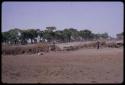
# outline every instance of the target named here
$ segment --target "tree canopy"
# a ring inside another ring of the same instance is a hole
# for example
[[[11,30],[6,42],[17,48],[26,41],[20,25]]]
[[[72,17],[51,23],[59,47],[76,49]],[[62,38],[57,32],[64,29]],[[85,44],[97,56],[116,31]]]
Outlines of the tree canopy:
[[[12,29],[8,31],[4,32],[2,32],[2,42],[7,43],[15,44],[19,43],[24,44],[28,43],[28,40],[30,40],[30,43],[34,43],[36,40],[36,38],[40,37],[40,40],[38,42],[42,41],[44,42],[46,41],[51,42],[56,41],[61,42],[65,42],[80,41],[94,40],[102,38],[107,39],[109,37],[108,33],[96,34],[94,33],[90,30],[86,29],[78,31],[77,29],[71,28],[66,28],[63,30],[56,30],[58,29],[54,26],[49,26],[51,27],[46,27],[46,29],[45,30],[35,29],[29,29],[23,30],[18,28]]]

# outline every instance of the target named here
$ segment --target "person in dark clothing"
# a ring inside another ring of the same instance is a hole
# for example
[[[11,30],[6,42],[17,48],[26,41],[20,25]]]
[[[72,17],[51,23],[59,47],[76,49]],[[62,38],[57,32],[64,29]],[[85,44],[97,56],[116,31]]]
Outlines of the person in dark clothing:
[[[97,41],[97,49],[101,48],[100,47],[100,43],[101,42]]]
[[[56,48],[55,43],[54,41],[51,47],[51,51],[56,51]]]
[[[56,42],[53,42],[53,46],[54,50],[54,52],[56,48],[55,43]]]

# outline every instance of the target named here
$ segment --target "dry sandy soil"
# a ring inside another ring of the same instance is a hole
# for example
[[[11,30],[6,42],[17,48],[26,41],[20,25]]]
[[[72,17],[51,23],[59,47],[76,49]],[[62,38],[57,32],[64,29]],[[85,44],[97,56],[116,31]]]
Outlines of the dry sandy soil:
[[[2,56],[2,82],[5,83],[122,83],[123,81],[123,48],[103,48],[103,49],[96,50],[98,49],[82,49],[74,51],[59,51],[55,52],[43,53],[43,55],[38,56],[37,54],[33,54],[31,55],[27,54],[19,55],[6,55]]]

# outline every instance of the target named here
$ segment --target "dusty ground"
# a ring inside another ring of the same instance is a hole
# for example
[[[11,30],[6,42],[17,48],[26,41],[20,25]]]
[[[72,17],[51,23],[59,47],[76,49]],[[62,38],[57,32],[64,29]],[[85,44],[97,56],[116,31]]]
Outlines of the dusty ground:
[[[7,55],[2,56],[2,82],[5,83],[119,83],[123,82],[123,48],[104,48],[99,50],[95,49],[82,49],[74,51],[70,51],[54,52],[45,53],[42,55],[38,56],[37,54],[27,55],[26,54],[13,56],[14,55]]]

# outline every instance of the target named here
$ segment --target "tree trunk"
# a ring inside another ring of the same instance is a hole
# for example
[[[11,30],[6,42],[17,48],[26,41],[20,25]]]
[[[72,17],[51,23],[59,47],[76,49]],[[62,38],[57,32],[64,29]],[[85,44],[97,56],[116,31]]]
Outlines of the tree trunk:
[[[31,44],[33,44],[33,39],[31,37]]]
[[[14,44],[16,44],[16,40],[15,39]]]

